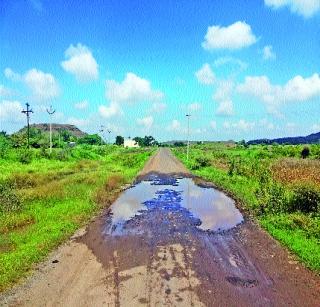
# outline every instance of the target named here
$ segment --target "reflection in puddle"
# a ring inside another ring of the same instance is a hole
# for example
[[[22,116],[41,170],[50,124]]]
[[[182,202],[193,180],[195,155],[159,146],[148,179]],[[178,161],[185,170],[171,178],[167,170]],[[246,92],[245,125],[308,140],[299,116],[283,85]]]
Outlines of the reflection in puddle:
[[[148,181],[143,181],[135,186],[125,191],[122,194],[111,207],[112,222],[110,231],[115,234],[130,220],[139,215],[151,213],[152,210],[159,209],[173,213],[188,212],[188,215],[197,220],[199,220],[198,227],[203,230],[220,231],[232,228],[243,221],[243,217],[235,205],[234,201],[223,193],[213,188],[203,188],[198,186],[189,178],[176,179],[172,178],[161,179],[157,176]]]

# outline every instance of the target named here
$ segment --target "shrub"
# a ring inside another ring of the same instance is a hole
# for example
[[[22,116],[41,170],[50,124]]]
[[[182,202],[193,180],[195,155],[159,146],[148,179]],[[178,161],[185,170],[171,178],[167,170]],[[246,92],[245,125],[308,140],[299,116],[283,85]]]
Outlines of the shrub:
[[[199,164],[200,167],[205,167],[210,165],[210,161],[207,157],[201,156],[203,157],[199,156],[201,157],[197,157],[195,160],[197,164]]]
[[[0,212],[8,212],[17,211],[21,209],[22,205],[22,203],[15,191],[15,187],[14,183],[7,181],[4,180],[0,181]]]
[[[308,147],[304,147],[301,152],[301,156],[304,160],[306,158],[310,155],[310,149]]]
[[[293,197],[290,204],[290,211],[299,211],[307,213],[312,212],[316,212],[320,210],[320,193],[319,189],[312,185],[302,185],[295,187],[293,191]]]
[[[33,154],[31,150],[25,150],[21,152],[18,159],[20,160],[18,161],[24,164],[30,164],[32,162],[33,158]]]
[[[229,164],[228,174],[229,176],[233,176],[233,175],[235,171],[235,161],[233,158]]]

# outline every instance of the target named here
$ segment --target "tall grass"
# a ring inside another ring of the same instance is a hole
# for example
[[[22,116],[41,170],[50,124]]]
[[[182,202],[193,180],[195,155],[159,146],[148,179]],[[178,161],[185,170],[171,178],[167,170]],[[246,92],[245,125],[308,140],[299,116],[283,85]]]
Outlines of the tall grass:
[[[183,162],[196,174],[213,182],[218,186],[232,193],[236,199],[240,201],[243,207],[249,214],[254,215],[264,228],[277,239],[297,255],[304,263],[315,271],[320,272],[320,174],[319,160],[320,145],[311,145],[309,159],[301,159],[301,151],[303,146],[284,145],[276,146],[270,145],[266,146],[260,145],[247,147],[241,146],[226,146],[222,144],[210,144],[208,145],[196,145],[191,147],[189,161],[186,160],[185,148],[174,148],[173,150],[177,157]],[[200,162],[205,159],[205,163]]]
[[[51,157],[33,158],[30,163],[20,163],[15,152],[9,152],[7,158],[0,160],[0,287],[0,291],[5,289],[27,274],[35,263],[39,262],[54,248],[66,239],[78,228],[83,225],[102,208],[110,205],[121,185],[132,181],[134,177],[154,150],[128,150],[114,146],[103,146],[102,148],[86,146],[82,148],[72,149],[67,155],[65,160]],[[40,155],[39,151],[33,150],[33,156]]]

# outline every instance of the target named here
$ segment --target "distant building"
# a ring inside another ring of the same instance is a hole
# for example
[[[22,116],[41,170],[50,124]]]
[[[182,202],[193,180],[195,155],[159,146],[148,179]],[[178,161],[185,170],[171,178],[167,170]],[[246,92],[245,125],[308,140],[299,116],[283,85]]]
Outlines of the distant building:
[[[135,141],[131,139],[125,139],[124,142],[124,147],[132,148],[135,147],[139,147],[139,144]]]

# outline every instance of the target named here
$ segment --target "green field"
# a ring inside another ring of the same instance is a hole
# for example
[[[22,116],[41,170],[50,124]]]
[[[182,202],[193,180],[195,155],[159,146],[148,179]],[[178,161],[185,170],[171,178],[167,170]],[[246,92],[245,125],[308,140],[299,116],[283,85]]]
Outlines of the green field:
[[[306,159],[301,159],[301,153],[304,147],[299,145],[254,145],[250,146],[218,143],[213,144],[200,144],[191,146],[188,162],[186,156],[186,147],[176,147],[172,150],[180,160],[194,173],[214,183],[219,187],[229,192],[238,200],[245,211],[252,216],[273,236],[292,251],[311,269],[320,273],[320,145],[309,145],[310,153]]]
[[[110,145],[99,146],[79,145],[75,148],[55,149],[51,157],[46,150],[32,149],[29,153],[22,149],[9,149],[0,161],[0,291],[10,286],[28,273],[34,264],[43,259],[47,254],[71,235],[104,207],[108,206],[119,191],[120,185],[131,182],[146,161],[154,151],[153,149],[131,149]]]

